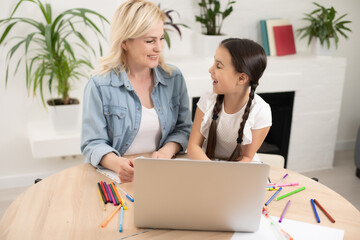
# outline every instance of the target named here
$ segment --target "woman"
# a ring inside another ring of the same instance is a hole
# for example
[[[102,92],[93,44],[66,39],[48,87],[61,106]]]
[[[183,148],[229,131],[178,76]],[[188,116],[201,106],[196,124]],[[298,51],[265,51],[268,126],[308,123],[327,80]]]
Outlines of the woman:
[[[122,182],[129,182],[133,180],[134,169],[133,160],[122,156],[152,152],[152,158],[170,158],[180,151],[185,151],[191,128],[188,93],[184,79],[178,68],[165,64],[161,54],[164,44],[164,27],[165,15],[157,6],[150,2],[139,0],[130,0],[121,4],[115,13],[111,26],[110,47],[110,53],[101,59],[100,68],[87,84],[84,93],[84,98],[81,149],[88,162],[95,166],[99,165],[117,172]]]

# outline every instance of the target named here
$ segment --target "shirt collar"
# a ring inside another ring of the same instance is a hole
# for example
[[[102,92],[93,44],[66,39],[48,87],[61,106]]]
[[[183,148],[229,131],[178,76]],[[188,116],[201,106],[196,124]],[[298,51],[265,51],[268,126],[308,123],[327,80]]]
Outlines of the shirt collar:
[[[126,72],[127,71],[121,72],[120,72],[118,76],[115,72],[116,71],[111,71],[110,74],[111,81],[111,85],[115,87],[119,87],[123,85],[129,90],[133,90],[133,88],[130,83],[130,81]],[[161,68],[157,67],[153,69],[154,75],[154,86],[157,86],[159,82],[160,83],[165,86],[167,85],[165,79],[163,78],[167,75],[166,72]]]

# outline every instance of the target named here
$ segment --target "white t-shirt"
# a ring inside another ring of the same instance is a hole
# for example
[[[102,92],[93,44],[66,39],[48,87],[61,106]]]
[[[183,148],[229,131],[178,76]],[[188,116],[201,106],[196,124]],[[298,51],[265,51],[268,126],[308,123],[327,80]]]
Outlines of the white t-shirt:
[[[151,153],[157,150],[161,137],[161,128],[159,119],[155,109],[153,108],[149,109],[143,106],[142,107],[142,114],[140,126],[137,134],[134,140],[131,145],[125,153],[124,155],[130,155],[144,153]]]
[[[219,159],[228,159],[234,150],[237,144],[238,132],[246,106],[246,105],[239,111],[233,114],[229,114],[224,111],[224,102],[221,111],[218,116],[217,123],[217,141],[215,151],[215,157]],[[249,116],[244,127],[242,145],[246,145],[252,143],[252,135],[251,130],[264,128],[272,125],[271,107],[260,97],[255,93],[250,110]],[[216,102],[217,93],[207,92],[201,96],[197,104],[199,108],[204,114],[203,120],[201,124],[200,132],[205,138],[203,149],[206,149],[208,135],[210,126],[212,121],[213,109]],[[255,153],[253,161],[260,161]]]

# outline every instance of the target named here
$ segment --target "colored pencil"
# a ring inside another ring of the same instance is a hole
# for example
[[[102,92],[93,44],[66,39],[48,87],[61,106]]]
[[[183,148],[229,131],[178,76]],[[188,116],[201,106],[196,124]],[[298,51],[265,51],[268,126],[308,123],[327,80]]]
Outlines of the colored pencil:
[[[120,204],[118,199],[113,188],[111,184],[109,184],[109,187],[111,191],[112,195],[113,196],[115,201],[114,205],[119,205]]]
[[[116,187],[119,193],[119,195],[121,199],[121,203],[124,208],[125,211],[126,209],[127,211],[128,207],[126,203],[123,198],[122,198],[119,190],[118,187]]]
[[[108,186],[106,182],[103,182],[104,186],[105,189],[109,199],[110,204],[111,203],[113,203],[113,200],[109,190]]]
[[[114,182],[110,183],[110,185],[111,185],[113,190],[114,190],[116,196],[119,202],[119,204],[122,204],[122,200],[116,187]]]
[[[296,186],[300,184],[297,182],[292,183],[280,184],[279,184],[276,186],[281,187]],[[267,184],[267,188],[273,188],[271,187],[275,186],[275,184],[271,183],[272,184]]]
[[[103,223],[101,226],[101,228],[104,228],[113,217],[116,213],[118,211],[119,211],[122,206],[123,205],[119,205],[112,213]]]
[[[106,190],[103,182],[101,181],[100,180],[100,184],[103,191],[104,195],[106,199],[106,203],[110,201],[108,195],[107,196],[107,191]]]
[[[313,199],[310,199],[311,204],[316,218],[318,223],[320,223],[320,219],[315,206],[314,201]]]
[[[299,192],[305,189],[305,187],[300,187],[302,188],[299,188],[293,191],[288,193],[276,198],[276,200],[280,200],[284,198]]]
[[[315,198],[314,200],[315,204],[318,206],[329,219],[332,223],[335,223],[335,221],[331,216],[320,204]]]
[[[271,217],[268,211],[267,211],[264,206],[262,212],[263,214],[270,224],[271,227],[274,227],[276,232],[280,238],[280,239],[287,240],[293,240],[293,237],[281,228],[279,224],[274,220]]]
[[[286,173],[274,186],[273,188],[277,188],[282,181],[289,175]]]
[[[273,199],[282,189],[282,187],[280,187],[270,198],[265,204],[266,207]]]
[[[105,184],[108,190],[112,200],[112,202],[114,205],[115,207],[117,204],[115,198],[113,195],[109,185],[107,183]]]
[[[104,211],[106,211],[105,202],[104,198],[101,194],[100,190],[98,187],[98,192],[100,200],[103,206]]]
[[[290,202],[290,200],[289,200],[286,205],[280,217],[279,222],[281,223],[286,212],[289,206]]]
[[[131,202],[134,202],[134,198],[123,189],[119,186],[118,188],[120,189]]]
[[[124,214],[123,210],[124,210],[123,206],[121,206],[120,221],[119,232],[122,232],[123,230],[123,214]]]
[[[98,185],[99,192],[104,203],[105,205],[107,202],[105,196],[101,187],[101,185],[98,181],[97,185]]]

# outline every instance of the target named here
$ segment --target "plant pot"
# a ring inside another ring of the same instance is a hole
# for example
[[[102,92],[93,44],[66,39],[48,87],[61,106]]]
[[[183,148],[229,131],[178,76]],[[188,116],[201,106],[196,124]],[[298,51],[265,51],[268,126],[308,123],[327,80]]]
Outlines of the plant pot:
[[[75,133],[79,131],[80,129],[80,105],[78,100],[76,99],[71,99],[73,103],[72,104],[64,105],[56,105],[56,103],[58,99],[54,99],[54,102],[53,100],[49,100],[47,101],[51,120],[53,129],[55,133],[60,134],[64,134]],[[55,105],[53,104],[55,101]]]
[[[226,35],[207,35],[196,33],[195,38],[196,46],[194,50],[198,54],[205,57],[209,57],[213,58],[215,54],[217,48],[221,42],[223,40],[229,37]]]
[[[330,56],[334,53],[336,49],[335,40],[334,38],[330,38],[330,48],[328,48],[327,44],[325,41],[323,47],[321,44],[319,38],[316,38],[312,40],[311,45],[311,49],[314,54],[318,56]]]

